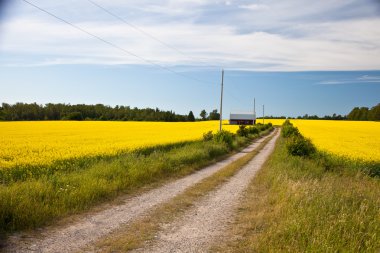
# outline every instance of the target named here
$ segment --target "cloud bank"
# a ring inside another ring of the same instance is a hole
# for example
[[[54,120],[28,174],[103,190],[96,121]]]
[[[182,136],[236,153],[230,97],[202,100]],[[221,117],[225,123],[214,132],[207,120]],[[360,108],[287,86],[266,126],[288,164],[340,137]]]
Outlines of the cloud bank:
[[[380,70],[380,25],[379,4],[375,1],[366,0],[330,1],[318,1],[314,2],[297,0],[281,1],[205,1],[176,0],[150,1],[93,0],[142,30],[178,50],[172,50],[111,16],[89,2],[71,0],[56,2],[45,0],[31,2],[112,43],[147,60],[166,66],[187,66],[203,68],[212,67],[252,71],[303,71],[326,70]],[[40,66],[66,64],[95,64],[108,65],[131,64],[149,64],[144,61],[95,39],[31,7],[21,1],[14,4],[2,26],[0,41],[1,65],[12,66]]]

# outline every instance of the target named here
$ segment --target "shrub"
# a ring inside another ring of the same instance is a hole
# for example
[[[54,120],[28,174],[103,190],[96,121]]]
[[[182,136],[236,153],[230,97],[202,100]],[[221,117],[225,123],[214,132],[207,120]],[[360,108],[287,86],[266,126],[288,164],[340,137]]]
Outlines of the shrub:
[[[372,177],[376,177],[380,178],[380,164],[378,163],[372,163],[366,166],[368,167],[367,171],[368,175]]]
[[[214,142],[215,141],[220,143],[224,143],[230,148],[231,148],[233,144],[233,134],[228,131],[224,130],[222,130],[213,135]]]
[[[249,127],[248,130],[250,134],[259,134],[260,130],[255,126],[251,126],[253,127]]]
[[[265,124],[258,123],[257,125],[256,123],[256,127],[260,130],[258,131],[264,131],[272,127],[272,124],[271,123]]]
[[[258,132],[261,132],[263,128],[263,124],[262,123],[258,123],[254,126],[260,131]]]
[[[203,141],[211,141],[213,139],[213,135],[212,131],[209,131],[203,134]]]
[[[240,125],[238,130],[237,131],[237,135],[239,136],[248,137],[249,133],[249,131],[246,127],[245,125]]]
[[[289,137],[296,136],[300,136],[300,133],[297,127],[294,127],[291,123],[289,124],[283,124],[282,131],[281,133],[283,137],[287,138]]]
[[[286,119],[283,124],[283,126],[288,125],[293,125],[290,121],[289,119]]]
[[[286,147],[289,153],[290,154],[294,156],[309,156],[317,151],[315,147],[310,140],[300,135],[295,135],[288,139],[286,143]]]

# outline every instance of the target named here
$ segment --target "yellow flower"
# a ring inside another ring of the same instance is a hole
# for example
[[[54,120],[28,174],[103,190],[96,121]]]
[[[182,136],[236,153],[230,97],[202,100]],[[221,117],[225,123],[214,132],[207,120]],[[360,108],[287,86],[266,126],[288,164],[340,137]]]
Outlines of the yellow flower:
[[[300,131],[304,136],[310,138],[318,148],[335,154],[349,157],[349,158],[380,162],[380,122],[366,121],[345,121],[323,120],[290,120]],[[284,120],[268,120],[265,122],[272,122],[272,124],[281,125]]]
[[[9,168],[19,165],[48,165],[57,160],[103,155],[114,155],[125,151],[152,146],[171,143],[201,139],[204,133],[208,131],[212,131],[216,132],[219,128],[219,121],[189,122],[178,122],[174,123],[164,122],[113,122],[91,121],[76,122],[74,121],[41,121],[39,122],[0,122],[0,169]],[[236,132],[237,126],[224,125],[223,128],[232,132]]]

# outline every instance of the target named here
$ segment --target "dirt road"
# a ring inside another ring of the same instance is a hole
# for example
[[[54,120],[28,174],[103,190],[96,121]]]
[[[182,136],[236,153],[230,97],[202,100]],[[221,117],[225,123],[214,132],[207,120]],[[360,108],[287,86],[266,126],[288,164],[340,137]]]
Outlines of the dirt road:
[[[186,190],[189,187],[208,177],[214,173],[258,147],[263,140],[270,137],[273,133],[271,135],[259,139],[242,151],[224,160],[183,178],[176,180],[156,189],[147,192],[135,197],[126,197],[121,204],[116,205],[95,214],[86,215],[77,222],[61,227],[48,228],[35,232],[32,237],[21,234],[11,236],[7,242],[7,246],[1,250],[8,252],[70,252],[77,251],[84,247],[91,244],[100,238],[108,234],[118,228],[122,225],[127,224],[145,213],[152,208],[169,200]]]
[[[144,248],[136,250],[135,252],[153,252],[157,253],[180,252],[207,252],[213,241],[223,234],[229,222],[232,221],[233,214],[244,191],[256,173],[262,166],[272,152],[279,133],[279,131],[274,138],[245,166],[234,176],[226,183],[216,190],[209,193],[182,217],[171,224],[163,225],[164,230],[159,233],[152,245],[148,245]]]

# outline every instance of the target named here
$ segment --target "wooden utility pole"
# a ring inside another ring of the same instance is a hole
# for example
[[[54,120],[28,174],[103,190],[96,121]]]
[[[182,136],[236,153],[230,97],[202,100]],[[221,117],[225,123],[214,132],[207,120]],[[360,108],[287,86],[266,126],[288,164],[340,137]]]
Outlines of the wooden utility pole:
[[[264,123],[264,104],[263,106],[263,125]]]
[[[256,124],[256,114],[255,101],[255,97],[254,99],[254,111],[253,112],[254,116],[254,120],[253,124]]]
[[[223,93],[224,77],[224,68],[222,71],[222,75],[221,90],[220,106],[220,127],[219,129],[221,132],[222,128],[222,109],[223,97]]]

